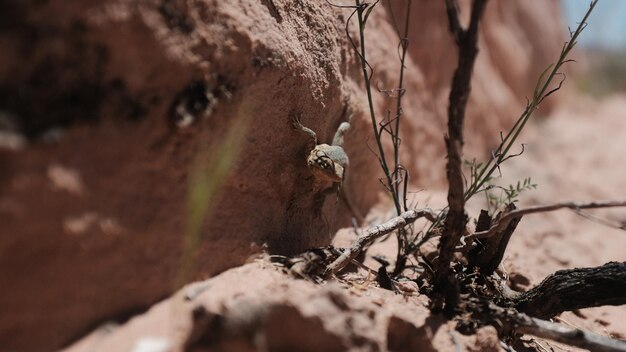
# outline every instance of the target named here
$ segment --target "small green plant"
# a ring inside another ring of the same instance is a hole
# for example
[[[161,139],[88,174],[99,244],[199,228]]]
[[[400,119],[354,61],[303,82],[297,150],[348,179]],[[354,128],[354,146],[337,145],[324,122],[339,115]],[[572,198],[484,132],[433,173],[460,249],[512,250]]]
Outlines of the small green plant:
[[[535,111],[541,103],[545,99],[560,89],[565,79],[565,75],[559,71],[565,63],[573,61],[567,58],[572,49],[576,46],[578,38],[586,26],[586,22],[597,2],[595,1],[590,4],[590,9],[586,14],[575,31],[570,33],[570,40],[565,43],[557,60],[556,63],[550,64],[541,74],[537,82],[531,99],[527,102],[526,107],[513,126],[501,140],[500,144],[493,153],[493,157],[478,167],[475,175],[473,175],[472,181],[464,194],[465,201],[469,199],[478,193],[482,191],[484,186],[491,180],[493,175],[500,167],[503,163],[520,154],[512,154],[511,150],[515,144],[520,134]],[[554,87],[553,82],[559,78],[559,82]]]
[[[532,183],[530,176],[521,181],[517,181],[515,185],[512,184],[505,187],[489,184],[486,189],[485,192],[488,210],[491,215],[495,215],[497,211],[502,211],[506,205],[516,203],[520,194],[525,191],[531,190],[537,188],[537,184]]]
[[[493,182],[502,165],[507,161],[520,155],[523,151],[519,153],[512,153],[512,149],[516,144],[518,138],[536,109],[548,97],[560,89],[565,79],[565,75],[559,71],[564,64],[571,61],[567,57],[577,43],[577,39],[586,26],[586,22],[597,2],[593,0],[589,10],[574,31],[570,33],[570,40],[565,43],[556,62],[548,66],[540,75],[535,86],[532,97],[526,104],[525,108],[511,128],[505,135],[500,135],[500,143],[492,153],[492,157],[486,161],[478,163],[474,160],[470,162],[465,161],[465,165],[470,167],[470,178],[463,195],[463,202],[466,202],[477,194],[493,189]],[[447,213],[446,207],[437,219],[428,229],[414,247],[417,249],[421,245],[441,233],[443,220]],[[554,83],[558,78],[558,83]],[[532,188],[529,186],[524,189]]]
[[[517,202],[520,195],[523,192],[537,188],[537,184],[532,183],[532,178],[528,177],[522,180],[518,180],[516,184],[511,184],[506,187],[502,186],[496,184],[496,180],[501,177],[499,173],[498,176],[491,176],[486,181],[486,185],[481,192],[485,194],[487,209],[492,215],[501,210],[508,204]],[[470,184],[474,183],[478,176],[478,171],[485,165],[482,163],[477,163],[474,158],[472,161],[466,160],[464,162],[465,169],[469,169],[470,180]],[[515,155],[520,157],[521,154]]]

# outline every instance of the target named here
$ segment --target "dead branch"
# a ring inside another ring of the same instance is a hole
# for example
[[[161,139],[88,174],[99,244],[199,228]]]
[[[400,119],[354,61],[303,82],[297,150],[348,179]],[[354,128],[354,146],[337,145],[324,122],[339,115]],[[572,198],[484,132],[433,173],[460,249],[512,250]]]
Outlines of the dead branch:
[[[545,318],[550,318],[564,311],[607,305],[626,305],[626,262],[610,262],[599,267],[560,270],[544,279],[539,285],[524,293],[510,297],[510,303],[519,311],[534,317]]]
[[[469,268],[478,267],[483,275],[491,275],[497,268],[502,260],[505,251],[509,241],[518,224],[522,220],[520,215],[509,220],[504,230],[497,233],[490,237],[477,242],[476,246],[469,252],[468,259]],[[482,211],[480,216],[476,230],[481,231],[486,228],[490,228],[491,219],[486,211]],[[495,221],[499,221],[499,217],[505,216],[516,209],[515,205],[512,203],[507,206],[506,210],[498,214]]]
[[[569,345],[600,352],[622,352],[626,351],[626,342],[590,332],[575,328],[568,327],[558,324],[535,318],[531,318],[525,315],[520,314],[520,319],[525,319],[518,324],[516,331],[523,334],[527,334],[563,343]]]
[[[626,201],[608,201],[604,202],[591,202],[587,203],[571,202],[555,203],[557,204],[529,207],[511,211],[503,215],[489,230],[477,232],[470,236],[468,236],[468,239],[476,238],[481,239],[488,238],[504,230],[508,225],[511,219],[520,217],[528,214],[546,212],[567,208],[575,210],[586,209],[608,208],[611,207],[626,207]]]
[[[368,246],[377,239],[395,230],[403,227],[414,222],[418,219],[425,218],[432,222],[436,221],[436,214],[428,210],[410,210],[403,213],[399,216],[393,218],[382,224],[371,227],[365,230],[362,235],[358,237],[352,246],[344,250],[343,254],[326,267],[326,272],[334,274],[340,271],[354,259]]]
[[[448,19],[449,25],[449,29],[454,38],[457,45],[460,45],[461,38],[463,34],[463,29],[460,23],[459,16],[458,4],[456,0],[446,0],[446,12]]]
[[[453,77],[448,108],[448,134],[446,138],[447,155],[448,161],[446,169],[449,187],[447,200],[449,208],[445,221],[446,230],[441,239],[439,261],[436,273],[436,285],[441,293],[446,290],[450,268],[450,263],[456,247],[466,230],[466,225],[464,191],[464,184],[462,168],[463,150],[463,127],[465,111],[471,88],[471,80],[473,68],[478,51],[477,45],[479,24],[487,2],[486,0],[477,0],[473,2],[470,21],[468,28],[464,30],[460,24],[457,1],[453,0],[446,0],[446,7],[451,32],[459,49],[458,58],[458,64]]]
[[[505,334],[514,332],[531,335],[594,351],[611,352],[626,352],[626,342],[579,329],[567,327],[562,325],[531,317],[523,313],[516,312],[515,310],[503,308],[498,306],[493,303],[488,303],[488,305],[472,304],[469,305],[473,315],[485,320]]]

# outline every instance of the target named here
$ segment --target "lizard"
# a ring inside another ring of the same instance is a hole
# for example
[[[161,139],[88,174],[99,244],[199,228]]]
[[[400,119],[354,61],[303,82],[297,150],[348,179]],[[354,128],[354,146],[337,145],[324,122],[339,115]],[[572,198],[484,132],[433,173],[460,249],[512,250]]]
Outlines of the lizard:
[[[339,195],[340,191],[350,210],[360,223],[364,219],[353,205],[349,198],[345,189],[341,188],[344,181],[347,177],[347,171],[349,164],[349,159],[343,147],[344,139],[344,135],[350,127],[349,122],[342,122],[339,126],[333,138],[331,145],[322,143],[318,143],[317,134],[311,129],[302,125],[297,116],[293,116],[292,121],[294,128],[304,134],[311,138],[310,151],[306,160],[309,168],[317,181],[321,183],[332,182],[332,187],[322,192],[335,193]]]

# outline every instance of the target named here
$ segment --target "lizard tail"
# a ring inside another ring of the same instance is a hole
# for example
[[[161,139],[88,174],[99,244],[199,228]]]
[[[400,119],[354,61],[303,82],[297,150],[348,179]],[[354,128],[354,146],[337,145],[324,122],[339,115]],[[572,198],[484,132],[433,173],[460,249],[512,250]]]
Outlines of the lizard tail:
[[[339,127],[334,136],[332,144],[334,146],[343,146],[344,140],[344,135],[346,131],[350,128],[350,124],[347,122],[343,122]]]

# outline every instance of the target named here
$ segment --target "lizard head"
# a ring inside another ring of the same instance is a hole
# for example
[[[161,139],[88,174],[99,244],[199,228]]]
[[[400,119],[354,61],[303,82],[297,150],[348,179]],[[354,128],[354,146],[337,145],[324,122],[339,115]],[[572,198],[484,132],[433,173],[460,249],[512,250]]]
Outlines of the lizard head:
[[[324,144],[318,145],[311,151],[307,160],[309,167],[318,179],[334,182],[341,182],[344,177],[344,171],[347,165],[347,158],[342,149]],[[342,155],[336,155],[339,150]]]

